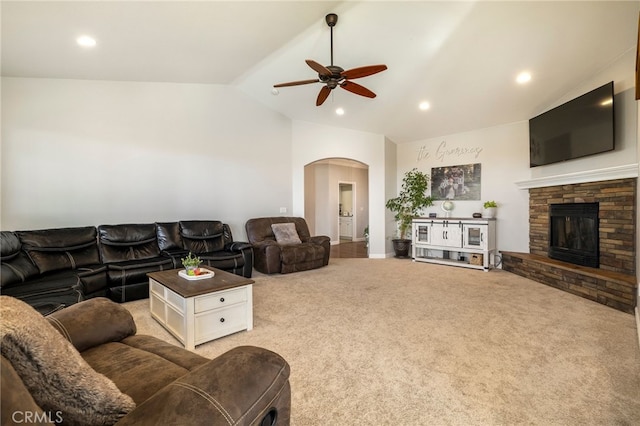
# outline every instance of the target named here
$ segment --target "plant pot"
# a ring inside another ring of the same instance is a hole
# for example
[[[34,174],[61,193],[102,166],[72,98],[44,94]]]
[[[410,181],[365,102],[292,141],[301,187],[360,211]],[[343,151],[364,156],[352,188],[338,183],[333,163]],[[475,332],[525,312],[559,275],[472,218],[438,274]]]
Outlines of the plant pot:
[[[193,276],[197,275],[197,271],[199,268],[199,266],[185,266],[185,268],[187,275],[192,276]]]
[[[402,258],[406,258],[410,257],[411,243],[411,239],[393,239],[392,241],[395,254],[395,257]]]
[[[485,218],[494,218],[496,217],[497,209],[496,207],[487,207],[489,208],[484,208],[482,217]]]

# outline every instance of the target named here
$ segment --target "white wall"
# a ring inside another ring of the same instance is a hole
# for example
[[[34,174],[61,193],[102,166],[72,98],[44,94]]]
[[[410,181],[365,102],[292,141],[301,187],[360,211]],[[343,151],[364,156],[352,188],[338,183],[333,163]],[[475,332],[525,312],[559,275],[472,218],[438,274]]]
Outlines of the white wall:
[[[528,176],[528,122],[520,122],[462,133],[398,145],[398,189],[405,172],[415,168],[431,175],[431,168],[481,163],[481,199],[476,201],[462,201],[454,200],[455,207],[452,213],[453,217],[470,217],[475,212],[482,212],[482,203],[487,200],[495,200],[498,204],[497,241],[499,250],[528,252],[528,192],[518,189],[514,183]],[[425,209],[425,215],[433,211],[439,216],[445,215],[441,208],[442,201],[435,201],[434,206]]]
[[[236,240],[246,239],[244,224],[249,217],[278,215],[280,206],[292,210],[291,123],[289,119],[270,110],[230,86],[42,79],[2,78],[2,229],[8,230],[190,219],[214,219],[230,223]]]
[[[632,164],[637,163],[637,103],[634,98],[635,92],[635,49],[630,49],[628,52],[596,76],[580,84],[561,99],[538,113],[544,112],[550,109],[612,81],[614,82],[615,143],[616,147],[614,151],[554,164],[537,167],[530,169],[530,179],[556,176],[565,174]]]
[[[293,121],[292,139],[293,189],[293,215],[298,216],[305,216],[304,207],[304,166],[318,160],[338,157],[351,159],[359,161],[369,166],[369,214],[370,236],[370,257],[386,257],[385,242],[386,230],[384,205],[385,201],[385,138],[380,135],[299,121]]]

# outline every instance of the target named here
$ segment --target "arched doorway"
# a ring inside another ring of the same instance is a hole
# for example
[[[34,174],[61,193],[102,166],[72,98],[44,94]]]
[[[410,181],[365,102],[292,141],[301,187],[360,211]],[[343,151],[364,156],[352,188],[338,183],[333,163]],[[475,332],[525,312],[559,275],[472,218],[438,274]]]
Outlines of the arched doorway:
[[[369,225],[369,166],[356,160],[341,158],[327,158],[304,165],[304,184],[305,216],[312,235],[327,235],[331,238],[332,250],[331,257],[368,257],[366,244],[365,233]]]

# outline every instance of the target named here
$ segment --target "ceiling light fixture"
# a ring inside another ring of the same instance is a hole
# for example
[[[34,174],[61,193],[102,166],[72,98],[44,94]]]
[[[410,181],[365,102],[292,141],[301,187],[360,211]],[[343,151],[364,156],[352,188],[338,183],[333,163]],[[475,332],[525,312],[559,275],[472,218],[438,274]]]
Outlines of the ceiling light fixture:
[[[92,37],[85,35],[81,36],[76,39],[77,44],[83,47],[89,48],[94,47],[97,45],[96,40]]]
[[[271,93],[272,95],[277,96],[279,94],[279,90],[276,88],[272,88]]]
[[[429,102],[425,101],[424,101],[419,104],[419,108],[424,111],[430,109],[430,105]]]
[[[341,116],[345,114],[345,110],[343,108],[339,107],[340,108],[337,108],[335,112],[336,112],[337,115]]]
[[[517,83],[522,84],[524,84],[530,81],[532,77],[530,73],[525,71],[518,74],[518,75],[516,79]]]

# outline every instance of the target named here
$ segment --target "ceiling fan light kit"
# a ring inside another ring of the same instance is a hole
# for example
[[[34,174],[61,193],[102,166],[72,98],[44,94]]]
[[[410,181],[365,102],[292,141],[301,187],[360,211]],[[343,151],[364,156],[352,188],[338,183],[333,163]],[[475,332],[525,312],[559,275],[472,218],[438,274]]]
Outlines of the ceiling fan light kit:
[[[316,83],[322,83],[325,85],[321,88],[316,101],[316,107],[323,104],[333,89],[340,87],[352,93],[369,98],[375,98],[376,94],[363,86],[349,80],[370,76],[387,69],[387,65],[371,65],[345,70],[333,63],[333,28],[337,23],[338,17],[334,12],[326,15],[325,19],[327,24],[331,30],[331,44],[330,48],[331,58],[331,65],[325,66],[311,59],[305,60],[308,66],[318,73],[318,78],[314,79],[304,80],[275,84],[274,88],[302,85]]]

